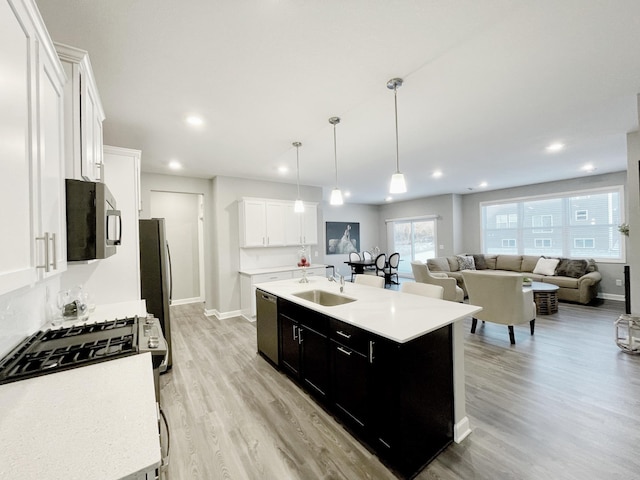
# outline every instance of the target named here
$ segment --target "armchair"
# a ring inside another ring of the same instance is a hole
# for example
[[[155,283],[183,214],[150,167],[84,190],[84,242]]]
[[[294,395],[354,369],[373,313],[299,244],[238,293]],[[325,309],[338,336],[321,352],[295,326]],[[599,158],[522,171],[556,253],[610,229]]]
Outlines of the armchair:
[[[457,285],[456,279],[448,277],[446,274],[440,275],[430,271],[426,264],[420,261],[412,261],[411,266],[415,281],[422,283],[437,285],[441,286],[444,290],[443,299],[451,301],[460,302],[464,302],[464,291],[459,287]]]
[[[532,290],[523,291],[522,274],[513,272],[492,273],[484,271],[463,270],[462,274],[469,297],[469,303],[484,308],[476,314],[472,321],[471,333],[475,333],[478,319],[485,321],[507,325],[511,344],[515,344],[513,325],[529,322],[531,335],[534,335],[536,308],[533,298]]]

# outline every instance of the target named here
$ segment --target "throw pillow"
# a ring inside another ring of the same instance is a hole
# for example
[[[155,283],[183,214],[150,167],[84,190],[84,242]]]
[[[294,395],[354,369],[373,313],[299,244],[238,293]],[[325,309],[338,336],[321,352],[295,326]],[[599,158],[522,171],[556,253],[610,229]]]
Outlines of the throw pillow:
[[[465,270],[474,270],[476,269],[474,261],[474,257],[469,255],[457,255],[458,263],[458,268],[460,271]]]
[[[587,272],[587,268],[589,265],[586,260],[577,260],[563,259],[556,268],[556,275],[561,275],[565,277],[579,278]],[[562,269],[560,269],[560,264],[562,264]]]
[[[474,254],[472,256],[474,260],[475,268],[478,270],[483,270],[488,268],[485,259],[484,254]]]
[[[555,274],[555,270],[559,262],[559,259],[545,258],[540,258],[537,263],[535,269],[534,267],[533,273],[537,274],[553,276]]]
[[[560,276],[567,276],[566,274],[566,270],[568,263],[571,259],[559,257],[561,258],[557,259],[559,260],[559,262],[556,268],[555,275]]]

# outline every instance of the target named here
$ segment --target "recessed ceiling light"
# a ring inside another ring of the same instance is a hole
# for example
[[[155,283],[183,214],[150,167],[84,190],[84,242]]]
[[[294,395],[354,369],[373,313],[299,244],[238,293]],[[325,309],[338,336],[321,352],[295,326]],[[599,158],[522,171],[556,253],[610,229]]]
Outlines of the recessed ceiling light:
[[[199,126],[203,125],[204,121],[202,117],[195,115],[190,115],[186,117],[185,121],[190,125],[195,126]]]
[[[179,161],[175,160],[171,160],[168,165],[171,170],[178,170],[182,169],[182,165]]]
[[[481,188],[486,188],[488,185],[489,184],[485,181],[484,181],[479,184],[480,189]]]
[[[351,196],[351,192],[349,191],[345,191],[343,194],[344,196],[348,198],[349,197]]]
[[[584,166],[583,165],[582,169],[584,172],[591,173],[595,171],[597,169],[592,164],[588,164]]]
[[[564,149],[565,147],[566,146],[562,143],[560,142],[556,142],[551,144],[546,147],[546,151],[551,152],[558,152]]]
[[[443,171],[437,170],[433,172],[432,175],[433,178],[438,178],[442,177],[443,173],[441,172]]]
[[[284,175],[288,173],[289,169],[288,167],[283,165],[278,167],[278,172],[282,175]]]
[[[385,202],[391,202],[393,199],[393,197],[389,196],[388,196],[384,198]]]

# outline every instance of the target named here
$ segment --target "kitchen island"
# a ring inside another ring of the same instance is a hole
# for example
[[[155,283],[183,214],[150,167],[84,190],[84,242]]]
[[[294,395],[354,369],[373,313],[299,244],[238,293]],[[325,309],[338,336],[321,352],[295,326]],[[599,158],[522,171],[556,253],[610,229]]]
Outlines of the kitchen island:
[[[308,392],[397,474],[406,478],[413,477],[452,441],[460,442],[470,431],[465,408],[463,334],[460,320],[479,311],[480,307],[347,283],[342,294],[339,284],[314,277],[306,285],[294,280],[287,280],[257,284],[257,295],[270,294],[277,297],[278,359],[275,365]],[[258,318],[258,336],[262,335]]]

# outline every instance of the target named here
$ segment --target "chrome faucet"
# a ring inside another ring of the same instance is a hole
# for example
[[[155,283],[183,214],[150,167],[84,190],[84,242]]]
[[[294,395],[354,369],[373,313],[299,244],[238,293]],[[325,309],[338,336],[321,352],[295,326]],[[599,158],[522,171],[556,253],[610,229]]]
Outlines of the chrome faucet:
[[[337,273],[330,277],[329,278],[330,283],[332,281],[340,284],[340,293],[343,293],[345,283],[344,276],[339,273]]]

